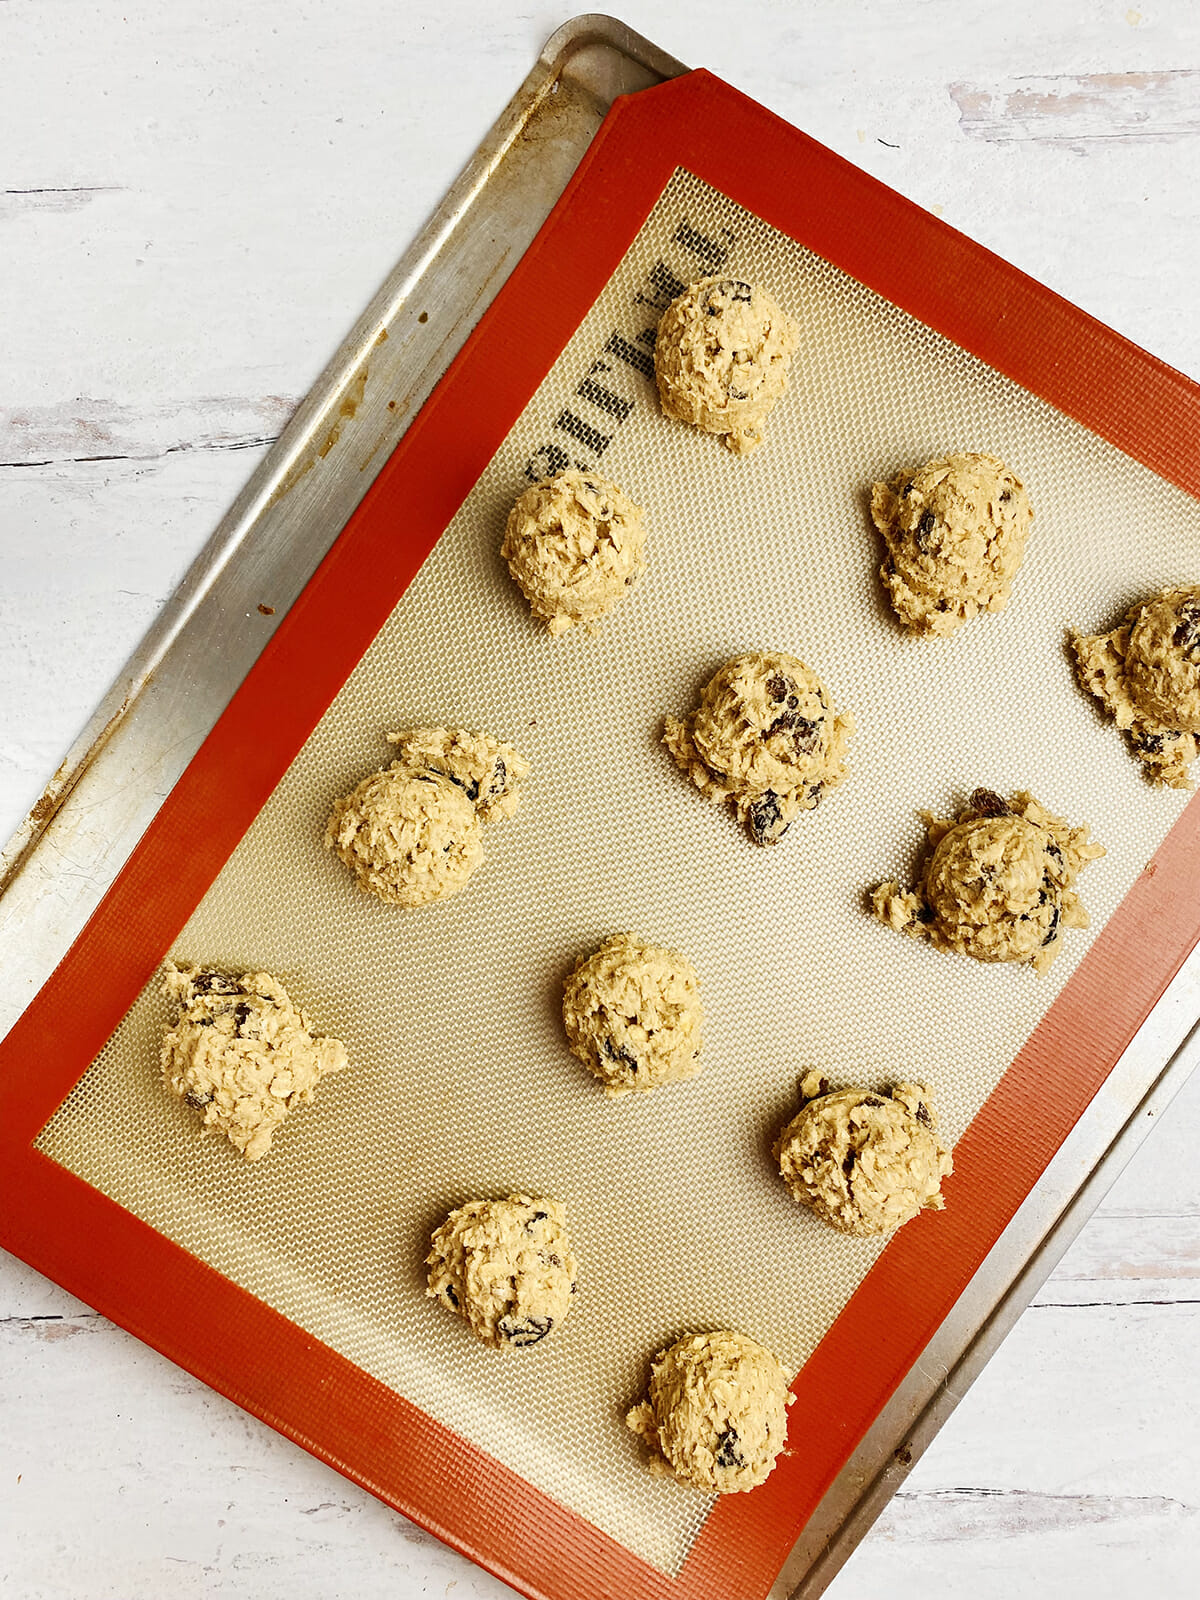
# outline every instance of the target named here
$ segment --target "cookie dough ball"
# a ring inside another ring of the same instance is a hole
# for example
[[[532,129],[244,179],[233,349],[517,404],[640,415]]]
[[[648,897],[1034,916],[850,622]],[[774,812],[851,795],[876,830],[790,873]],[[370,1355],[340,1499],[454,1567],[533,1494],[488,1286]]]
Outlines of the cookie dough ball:
[[[607,1095],[616,1097],[688,1078],[699,1070],[703,1019],[698,976],[692,964],[677,951],[641,942],[629,934],[617,934],[579,964],[564,984],[563,1016],[570,1049],[603,1084]]]
[[[884,1094],[856,1088],[830,1094],[826,1080],[811,1072],[800,1086],[805,1103],[797,1116],[782,1130],[773,1149],[783,1180],[792,1196],[838,1230],[861,1236],[890,1233],[925,1209],[944,1209],[939,1183],[952,1171],[952,1159],[936,1136],[937,1120],[929,1093],[921,1086],[905,1083]]]
[[[464,1318],[481,1341],[498,1349],[521,1348],[540,1342],[570,1311],[576,1289],[577,1267],[565,1226],[563,1205],[555,1200],[513,1195],[506,1199],[473,1201],[451,1212],[431,1237],[427,1293]]]
[[[177,1007],[177,1018],[165,1035],[160,1055],[164,1088],[201,1113],[204,1127],[221,1133],[251,1162],[264,1157],[280,1124],[294,1108],[311,1102],[320,1079],[347,1066],[346,1049],[339,1039],[315,1035],[308,1017],[295,1006],[279,980],[261,971],[234,978],[221,972],[166,964],[163,990]]]
[[[798,327],[765,289],[736,280],[714,277],[694,283],[670,305],[659,324],[655,349],[655,371],[664,414],[722,437],[730,451],[747,456],[762,444],[765,419],[787,389],[789,367],[798,342]]]
[[[843,781],[845,748],[854,725],[849,713],[836,713],[821,679],[796,657],[780,652],[740,655],[723,665],[703,689],[697,709],[687,719],[666,718],[663,739],[676,763],[708,798],[717,803],[731,802],[755,844],[774,845],[800,811],[815,808],[823,792]]]
[[[1073,887],[1086,863],[1105,854],[1104,847],[1089,841],[1087,826],[1074,827],[1046,810],[1027,791],[1016,792],[1009,801],[979,788],[956,820],[943,820],[922,812],[931,849],[917,886],[902,892],[896,882],[884,882],[871,893],[872,908],[878,919],[913,938],[926,939],[941,950],[961,952],[983,962],[1020,962],[1032,965],[1039,974],[1047,970],[1059,952],[1064,928],[1087,928],[1089,919]]]
[[[1131,608],[1121,626],[1107,635],[1071,635],[1081,681],[1102,702],[1128,736],[1133,750],[1152,782],[1185,789],[1193,787],[1187,771],[1197,754],[1197,735],[1200,731],[1200,585],[1166,591]]]
[[[789,1395],[787,1375],[774,1354],[740,1332],[720,1331],[686,1337],[658,1354],[652,1364],[648,1399],[627,1413],[627,1426],[644,1440],[649,1452],[649,1470],[710,1492],[726,1493],[750,1490],[765,1481],[786,1441]]]
[[[393,905],[415,907],[446,899],[463,887],[484,858],[480,823],[513,814],[520,802],[520,784],[529,767],[513,748],[485,735],[443,728],[423,728],[388,735],[401,754],[389,768],[366,777],[351,793],[336,800],[326,827],[325,843],[354,874],[359,888]]]
[[[1012,582],[1022,562],[1033,512],[1023,485],[998,457],[981,453],[957,453],[931,462],[913,472],[902,472],[887,483],[875,483],[870,512],[889,552],[880,573],[897,615],[906,626],[919,633],[946,637],[981,611],[1000,612],[1010,597]]]
[[[593,632],[599,621],[636,582],[646,568],[643,512],[618,487],[595,475],[571,470],[533,485],[518,498],[509,515],[501,552],[537,619],[545,622],[551,635],[559,635],[582,623]]]

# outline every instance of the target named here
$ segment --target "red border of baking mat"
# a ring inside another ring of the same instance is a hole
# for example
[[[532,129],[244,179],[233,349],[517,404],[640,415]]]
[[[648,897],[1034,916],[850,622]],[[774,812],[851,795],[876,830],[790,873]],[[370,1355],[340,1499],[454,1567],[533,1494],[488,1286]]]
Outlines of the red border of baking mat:
[[[677,166],[682,166],[1191,493],[1200,495],[1200,388],[703,71],[617,102],[552,214],[179,781],[78,940],[0,1047],[0,1242],[222,1392],[527,1593],[559,1600],[582,1594],[626,1600],[761,1600],[822,1494],[950,1309],[1200,935],[1200,806],[1190,805],[958,1145],[951,1207],[911,1224],[891,1242],[796,1380],[787,1452],[764,1487],[716,1503],[677,1579],[665,1576],[32,1148],[38,1133],[111,1035],[607,281]]]

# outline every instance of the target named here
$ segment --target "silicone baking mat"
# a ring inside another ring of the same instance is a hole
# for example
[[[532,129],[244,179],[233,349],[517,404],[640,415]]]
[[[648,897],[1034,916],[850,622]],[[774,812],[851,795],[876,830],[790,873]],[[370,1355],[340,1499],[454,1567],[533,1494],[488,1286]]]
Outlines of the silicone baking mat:
[[[1197,880],[1190,832],[1161,848],[1187,797],[1147,788],[1119,736],[1074,684],[1064,626],[1110,624],[1139,592],[1194,579],[1200,506],[1190,494],[872,288],[684,163],[637,209],[593,296],[570,278],[563,233],[585,231],[600,175],[585,172],[449,380],[463,401],[437,434],[409,436],[288,625],[242,692],[142,872],[150,914],[102,908],[66,992],[79,1005],[115,958],[127,984],[138,966],[117,950],[277,972],[321,1027],[346,1039],[352,1063],[251,1168],[160,1092],[156,1058],[166,1011],[152,977],[36,1141],[39,1152],[300,1331],[329,1383],[349,1369],[408,1407],[376,1414],[388,1443],[358,1459],[314,1431],[309,1442],[522,1584],[558,1593],[543,1560],[496,1556],[513,1483],[533,1486],[533,1509],[564,1508],[614,1591],[761,1594],[810,1510],[1196,937],[1181,907]],[[917,808],[948,813],[975,785],[1028,789],[1108,847],[1080,882],[1092,930],[1069,933],[1050,975],[978,966],[905,941],[868,918],[863,891],[884,876],[909,876],[922,834]],[[331,801],[388,758],[384,730],[427,722],[481,727],[517,744],[533,765],[522,811],[487,830],[488,860],[464,893],[443,906],[402,913],[360,895],[320,841]],[[751,648],[791,650],[813,665],[856,720],[848,782],[762,851],[676,772],[658,741],[664,713],[682,713],[721,660]],[[961,447],[1000,453],[1028,484],[1037,520],[1010,608],[944,643],[904,636],[881,600],[867,502],[874,479]],[[959,1162],[943,1215],[922,1217],[888,1245],[836,1235],[788,1200],[768,1148],[810,1064],[838,1083],[929,1083]],[[799,1374],[787,1454],[767,1488],[725,1504],[648,1476],[620,1417],[644,1386],[649,1356],[681,1331],[726,1325],[752,1332]],[[657,317],[685,282],[713,271],[765,283],[800,322],[793,386],[750,461],[660,416],[650,356]],[[452,1204],[518,1189],[564,1200],[582,1270],[578,1309],[543,1346],[498,1357],[422,1294],[428,1233]],[[684,949],[699,967],[708,1019],[704,1072],[693,1082],[612,1104],[566,1051],[559,1014],[562,979],[576,958],[622,928]],[[497,552],[508,507],[530,478],[572,463],[604,471],[649,509],[651,570],[596,635],[552,639],[534,625]],[[443,1463],[465,1460],[493,1498],[481,1541],[456,1522],[454,1479],[401,1486],[387,1473],[425,1447],[396,1436],[397,1416],[432,1418]],[[1099,1020],[1094,992],[1152,912],[1166,937]],[[286,763],[298,697],[321,718],[283,773],[238,765],[259,732]],[[298,1433],[285,1402],[264,1406],[232,1327],[213,1366],[242,1374],[234,1392]],[[521,338],[540,314],[570,333],[547,372]],[[415,535],[454,496],[462,503],[407,589]],[[480,472],[470,470],[510,395],[525,402]],[[287,651],[323,660],[321,685],[289,673]],[[522,1548],[542,1537],[528,1515],[514,1536]],[[1110,919],[1108,945],[1071,981]]]

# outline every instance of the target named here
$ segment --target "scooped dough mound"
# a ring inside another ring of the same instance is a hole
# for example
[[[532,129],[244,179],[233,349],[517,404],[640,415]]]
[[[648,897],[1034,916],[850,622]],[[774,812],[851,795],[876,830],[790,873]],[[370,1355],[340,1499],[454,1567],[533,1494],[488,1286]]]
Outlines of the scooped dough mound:
[[[800,1087],[806,1104],[780,1134],[773,1149],[783,1179],[792,1196],[838,1230],[862,1236],[890,1233],[925,1209],[943,1209],[940,1181],[952,1171],[952,1159],[936,1137],[937,1120],[929,1093],[921,1086],[905,1083],[884,1094],[856,1088],[832,1093],[818,1073],[809,1073]]]
[[[1130,608],[1122,625],[1107,635],[1071,635],[1083,686],[1099,698],[1129,738],[1133,750],[1152,782],[1185,789],[1193,787],[1187,772],[1198,751],[1196,735],[1200,732],[1200,586],[1167,590]]]
[[[655,370],[664,414],[720,436],[733,453],[746,456],[762,444],[765,419],[788,387],[788,372],[798,341],[798,327],[765,289],[736,280],[712,277],[694,283],[670,305],[659,324],[655,350]]]
[[[279,980],[263,972],[234,977],[216,971],[166,964],[163,990],[179,1008],[177,1018],[165,1035],[160,1056],[164,1088],[203,1114],[204,1127],[221,1133],[251,1162],[266,1155],[276,1130],[292,1109],[311,1102],[320,1079],[347,1066],[346,1046],[336,1038],[316,1036],[306,1015],[295,1006]]]
[[[1007,603],[1014,578],[1022,562],[1033,512],[1023,485],[998,457],[981,453],[958,453],[932,461],[913,472],[902,472],[889,482],[874,484],[870,512],[889,552],[880,573],[897,615],[906,626],[921,634],[947,636],[982,611],[1000,612]]]
[[[427,1293],[461,1316],[484,1343],[500,1349],[525,1347],[539,1342],[570,1313],[578,1269],[565,1227],[564,1207],[556,1200],[514,1194],[506,1199],[472,1201],[453,1211],[431,1236]]]
[[[880,920],[914,938],[925,938],[941,950],[962,952],[982,962],[1025,962],[1039,973],[1046,971],[1059,952],[1064,928],[1087,928],[1089,919],[1073,887],[1086,863],[1105,854],[1104,847],[1089,841],[1087,826],[1074,827],[1046,810],[1027,791],[1016,792],[1009,801],[979,788],[956,820],[943,820],[923,812],[931,851],[915,889],[902,892],[895,881],[882,883],[871,894],[872,911]]]
[[[579,964],[564,984],[563,1018],[571,1050],[601,1082],[612,1098],[689,1078],[700,1069],[703,1015],[698,976],[692,964],[677,951],[641,942],[629,934],[617,934]]]
[[[663,738],[674,760],[709,800],[732,803],[755,844],[774,845],[800,811],[815,808],[823,792],[843,781],[845,748],[854,725],[849,713],[834,713],[826,688],[814,672],[794,656],[777,652],[740,655],[723,665],[703,689],[697,709],[685,719],[666,718]]]
[[[629,1411],[625,1422],[648,1446],[650,1471],[711,1492],[726,1493],[749,1490],[766,1480],[787,1437],[788,1377],[774,1354],[742,1333],[720,1331],[686,1337],[659,1353],[653,1362],[647,1400]]]
[[[514,813],[520,802],[520,784],[529,767],[514,749],[486,735],[442,728],[422,728],[388,735],[401,757],[388,768],[367,777],[350,793],[336,800],[326,827],[325,843],[355,875],[359,888],[393,905],[414,907],[445,899],[462,888],[483,859],[481,823]]]
[[[510,511],[501,552],[536,617],[547,624],[549,633],[557,636],[582,623],[592,632],[600,620],[636,582],[646,568],[643,512],[618,487],[595,475],[571,470],[533,485],[522,494]]]

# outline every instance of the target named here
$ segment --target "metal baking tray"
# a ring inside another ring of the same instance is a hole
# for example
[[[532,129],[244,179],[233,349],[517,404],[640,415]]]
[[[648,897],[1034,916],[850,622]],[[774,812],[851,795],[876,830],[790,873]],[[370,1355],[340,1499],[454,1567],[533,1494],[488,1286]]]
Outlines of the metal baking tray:
[[[688,69],[611,18],[585,15],[560,29],[447,198],[379,292],[237,500],[0,861],[0,1026],[6,1033],[82,930],[162,803],[557,202],[614,102],[684,74]],[[808,1597],[821,1593],[927,1445],[1195,1065],[1200,1046],[1200,954],[1192,953],[1146,1019],[1057,1155],[811,1517],[770,1593]]]

